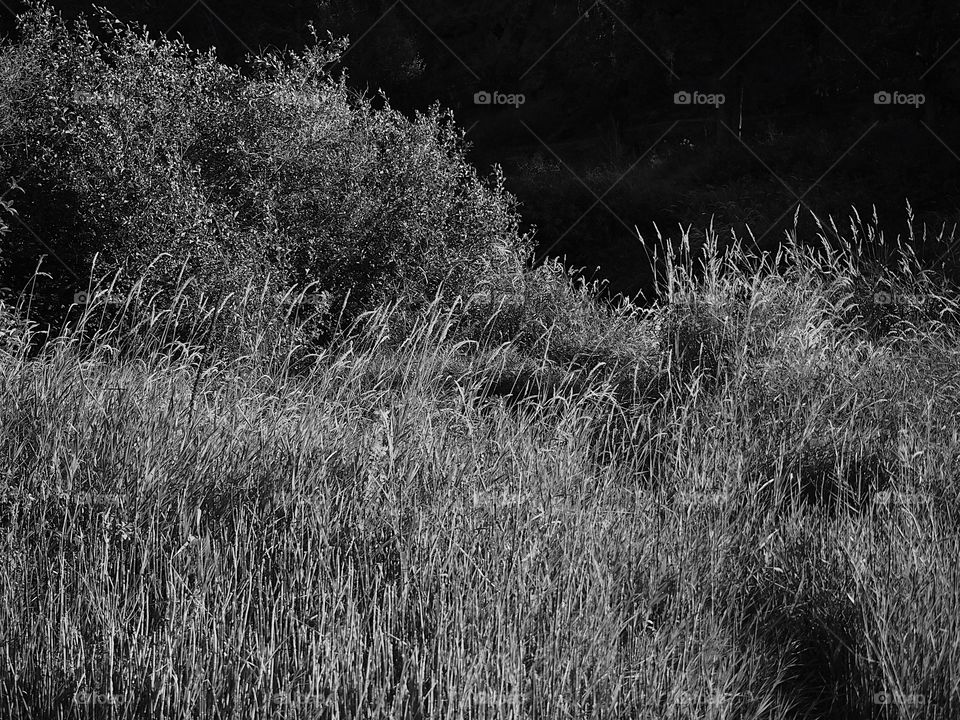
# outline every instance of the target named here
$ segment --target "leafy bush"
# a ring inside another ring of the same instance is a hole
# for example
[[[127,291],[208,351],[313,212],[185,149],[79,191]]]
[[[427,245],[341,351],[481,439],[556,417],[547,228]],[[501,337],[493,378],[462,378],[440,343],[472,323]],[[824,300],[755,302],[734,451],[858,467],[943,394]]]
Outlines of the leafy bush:
[[[118,291],[126,291],[149,269],[142,293],[168,303],[181,275],[194,278],[189,299],[237,304],[246,287],[271,277],[280,295],[293,286],[327,293],[314,315],[339,306],[351,317],[379,302],[402,297],[413,307],[442,289],[449,294],[476,289],[478,283],[520,272],[530,250],[529,238],[518,236],[514,201],[504,190],[501,176],[486,183],[465,160],[462,135],[438,108],[410,120],[388,106],[376,110],[368,99],[355,97],[327,71],[343,50],[343,44],[318,42],[299,54],[255,57],[256,72],[250,79],[177,41],[149,38],[145,32],[101,13],[99,34],[83,20],[70,27],[44,3],[19,18],[19,42],[0,48],[0,173],[18,179],[27,193],[18,205],[23,222],[4,237],[4,281],[19,289],[31,277],[40,255],[48,255],[49,283],[35,291],[34,313],[53,323],[88,285],[95,256],[101,273],[116,273]]]

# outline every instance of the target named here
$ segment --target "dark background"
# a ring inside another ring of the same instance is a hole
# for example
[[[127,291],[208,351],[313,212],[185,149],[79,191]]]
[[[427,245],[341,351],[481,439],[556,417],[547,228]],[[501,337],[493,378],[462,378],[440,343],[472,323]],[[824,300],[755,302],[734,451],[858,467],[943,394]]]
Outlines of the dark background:
[[[307,25],[312,21],[321,35],[348,36],[352,44],[341,62],[356,90],[374,95],[382,90],[393,106],[411,114],[436,102],[453,110],[472,144],[471,157],[485,173],[501,164],[509,190],[520,198],[525,224],[536,227],[540,254],[558,255],[609,280],[611,292],[638,293],[648,284],[646,254],[638,238],[679,237],[679,227],[691,225],[694,243],[711,219],[725,237],[733,230],[768,250],[781,240],[801,205],[800,231],[813,235],[817,229],[808,211],[836,216],[838,228],[847,225],[852,206],[868,217],[874,207],[891,241],[905,230],[907,199],[920,220],[939,226],[957,219],[960,170],[960,129],[956,120],[960,88],[960,6],[946,2],[834,0],[752,3],[729,0],[656,1],[490,0],[481,3],[444,0],[289,1],[263,4],[234,0],[101,1],[121,19],[141,21],[155,33],[180,34],[196,48],[215,47],[221,60],[243,67],[249,51],[301,47],[311,40]],[[521,106],[475,103],[480,92],[524,95]],[[723,104],[677,104],[675,93],[723,94]],[[923,104],[877,104],[877,92],[923,95]],[[13,33],[13,14],[23,6],[0,0],[0,33]],[[62,0],[53,4],[69,17],[89,9],[90,3]]]

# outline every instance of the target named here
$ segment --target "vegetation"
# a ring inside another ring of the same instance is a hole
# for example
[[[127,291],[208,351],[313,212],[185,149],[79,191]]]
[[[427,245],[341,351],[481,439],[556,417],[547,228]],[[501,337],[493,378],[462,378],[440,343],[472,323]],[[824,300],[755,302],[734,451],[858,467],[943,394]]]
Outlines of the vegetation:
[[[566,306],[539,332],[492,347],[453,338],[467,316],[433,302],[399,343],[388,339],[398,305],[369,312],[296,373],[288,352],[262,343],[257,356],[210,361],[190,345],[168,350],[152,338],[177,310],[154,311],[123,328],[101,326],[99,299],[34,357],[23,312],[5,305],[0,451],[5,466],[0,627],[6,646],[0,689],[4,716],[227,717],[950,717],[956,712],[955,679],[960,671],[957,518],[958,356],[955,301],[915,267],[882,276],[896,298],[922,299],[924,307],[883,305],[884,322],[867,321],[878,307],[865,289],[877,276],[853,254],[815,253],[794,244],[766,267],[744,252],[708,256],[699,275],[692,264],[667,267],[672,301],[654,309],[601,310],[571,285]],[[527,361],[527,380],[511,384],[510,357]]]
[[[960,704],[960,493],[960,307],[955,286],[920,259],[953,247],[953,234],[933,235],[908,212],[909,236],[894,240],[856,214],[844,233],[831,221],[809,238],[794,232],[774,255],[705,230],[702,242],[647,244],[659,300],[650,307],[598,301],[599,291],[552,262],[532,268],[507,195],[470,174],[451,127],[430,116],[412,122],[362,104],[322,74],[325,50],[274,62],[253,82],[185,49],[121,27],[104,44],[82,26],[71,31],[43,8],[24,18],[24,42],[2,48],[3,116],[0,162],[24,192],[5,197],[0,213],[5,278],[19,281],[0,302],[0,716],[15,718],[581,718],[953,718]],[[310,103],[258,102],[255,92],[293,92],[293,78],[310,79]],[[38,273],[29,234],[52,248],[70,271]],[[76,88],[139,100],[70,104]],[[83,303],[57,299],[82,277]],[[320,269],[340,256],[352,259],[331,276]],[[325,299],[300,313],[311,291]]]
[[[453,110],[472,143],[471,160],[485,171],[492,163],[502,163],[505,187],[523,204],[524,228],[536,225],[539,254],[565,258],[574,265],[600,269],[611,293],[648,294],[652,286],[632,228],[648,235],[660,229],[715,224],[721,234],[745,236],[749,225],[764,249],[774,251],[798,204],[822,217],[846,215],[850,207],[877,207],[888,233],[905,233],[901,213],[905,196],[929,223],[956,222],[960,191],[955,179],[960,145],[960,55],[954,45],[960,34],[960,5],[933,1],[879,4],[865,0],[747,3],[736,0],[576,0],[490,0],[482,5],[434,0],[293,0],[254,7],[245,0],[100,0],[53,0],[69,17],[103,3],[125,20],[144,22],[155,35],[181,33],[194,48],[215,48],[219,58],[252,74],[257,66],[246,57],[264,47],[301,49],[314,42],[307,25],[351,40],[349,51],[330,65],[334,74],[348,69],[350,88],[382,92],[408,116],[437,102]],[[522,94],[523,104],[476,103],[477,93]],[[675,102],[677,92],[724,96],[719,105]],[[916,104],[876,104],[877,92],[916,97]],[[811,236],[816,230],[805,211],[800,229]],[[0,10],[0,35],[11,17]]]
[[[20,43],[4,47],[0,80],[0,172],[18,179],[24,191],[16,206],[21,218],[4,239],[2,284],[19,291],[33,278],[38,255],[46,255],[49,278],[37,278],[33,308],[39,319],[55,325],[69,304],[82,300],[92,273],[112,277],[119,297],[141,278],[143,296],[169,302],[182,274],[195,280],[184,292],[197,303],[203,295],[235,315],[241,293],[251,279],[271,297],[300,294],[300,315],[311,310],[320,321],[332,307],[344,310],[339,319],[348,321],[366,308],[403,297],[408,305],[427,302],[442,285],[446,298],[488,287],[512,286],[530,252],[529,239],[518,235],[513,199],[502,190],[502,178],[485,183],[464,159],[462,135],[438,110],[410,121],[387,106],[374,111],[367,99],[355,97],[326,71],[342,48],[318,44],[285,58],[267,53],[257,59],[259,71],[251,79],[178,41],[157,40],[102,13],[100,36],[82,18],[72,29],[45,4],[20,19]]]

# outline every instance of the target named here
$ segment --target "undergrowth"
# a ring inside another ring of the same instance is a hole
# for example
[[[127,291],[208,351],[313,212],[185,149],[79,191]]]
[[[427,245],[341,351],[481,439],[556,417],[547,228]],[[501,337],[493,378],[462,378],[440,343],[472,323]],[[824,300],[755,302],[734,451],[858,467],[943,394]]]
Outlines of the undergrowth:
[[[91,302],[74,309],[58,332],[37,339],[27,296],[0,306],[0,540],[4,561],[0,574],[0,711],[5,717],[680,718],[955,718],[960,675],[957,480],[960,357],[954,288],[916,266],[902,249],[895,264],[863,269],[864,245],[884,242],[878,230],[854,224],[844,243],[788,241],[774,258],[710,240],[698,261],[682,248],[665,248],[660,301],[650,308],[600,303],[554,264],[526,274],[523,287],[497,297],[437,298],[423,311],[387,303],[342,324],[323,346],[275,329],[297,318],[266,318],[235,353],[171,332],[179,313],[192,312],[192,327],[222,323],[216,305],[200,310],[129,290],[113,315],[101,312],[110,288],[91,288]],[[234,307],[256,318],[264,291],[251,285]],[[887,303],[874,287],[886,277],[912,300]],[[871,318],[880,310],[891,319],[880,328]]]

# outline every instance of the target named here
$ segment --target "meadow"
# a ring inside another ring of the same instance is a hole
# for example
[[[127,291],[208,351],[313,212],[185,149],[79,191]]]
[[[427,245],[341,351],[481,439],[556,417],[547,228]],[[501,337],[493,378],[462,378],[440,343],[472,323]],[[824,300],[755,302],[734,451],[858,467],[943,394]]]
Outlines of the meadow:
[[[959,492],[960,333],[956,287],[924,258],[952,250],[954,234],[908,219],[909,237],[886,237],[877,217],[820,224],[817,236],[788,235],[774,255],[711,232],[646,240],[656,292],[649,306],[610,301],[555,260],[534,267],[503,187],[482,182],[463,162],[455,132],[433,115],[412,120],[356,102],[323,75],[320,51],[266,64],[264,78],[246,80],[179,45],[150,40],[127,27],[105,46],[88,30],[69,30],[42,8],[25,20],[22,42],[0,48],[0,103],[0,160],[25,191],[0,206],[3,281],[23,291],[0,293],[0,716],[14,718],[953,718],[960,704]],[[38,271],[34,236],[77,274]],[[101,78],[113,94],[78,94],[77,82]]]
[[[863,252],[832,255],[787,247],[783,263],[753,263],[743,249],[669,271],[670,302],[651,308],[598,309],[582,286],[575,296],[581,312],[542,330],[543,355],[511,343],[456,341],[468,311],[434,302],[397,337],[393,307],[371,310],[321,351],[293,361],[297,347],[268,347],[235,358],[165,336],[181,311],[216,313],[182,306],[137,311],[131,297],[121,310],[135,321],[105,323],[98,292],[58,337],[32,351],[31,330],[9,306],[0,409],[3,504],[0,700],[5,717],[543,717],[950,718],[960,675],[956,464],[958,355],[952,302],[916,275],[900,275],[900,294],[925,300],[892,318],[881,338],[865,324]],[[490,330],[504,310],[486,307]]]

